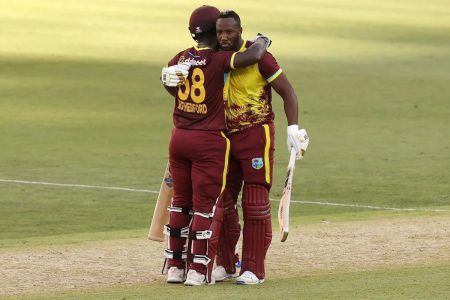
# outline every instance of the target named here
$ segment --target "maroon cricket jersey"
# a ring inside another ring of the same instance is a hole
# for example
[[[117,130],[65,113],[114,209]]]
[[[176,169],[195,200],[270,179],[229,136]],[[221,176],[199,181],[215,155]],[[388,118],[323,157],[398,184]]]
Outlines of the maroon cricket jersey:
[[[184,62],[190,62],[191,66],[188,77],[184,84],[177,88],[173,117],[174,124],[177,128],[201,130],[226,130],[225,109],[225,105],[223,96],[224,80],[224,73],[229,72],[232,67],[233,51],[222,51],[218,52],[209,48],[203,48],[191,47],[179,53],[169,61],[168,66],[170,66]]]

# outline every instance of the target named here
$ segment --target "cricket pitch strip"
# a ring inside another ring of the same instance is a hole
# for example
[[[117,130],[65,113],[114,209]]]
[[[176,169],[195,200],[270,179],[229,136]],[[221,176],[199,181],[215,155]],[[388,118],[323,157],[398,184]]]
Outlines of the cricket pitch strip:
[[[279,231],[274,228],[274,235],[266,262],[266,280],[289,274],[308,274],[320,270],[353,271],[386,266],[403,266],[443,262],[450,263],[450,218],[446,216],[423,216],[365,221],[311,224],[292,228],[288,240],[284,243],[279,242]],[[146,284],[165,281],[165,276],[160,275],[163,261],[164,243],[152,242],[144,236],[139,239],[124,239],[55,246],[42,246],[0,249],[0,260],[2,267],[0,271],[0,296],[92,288]]]

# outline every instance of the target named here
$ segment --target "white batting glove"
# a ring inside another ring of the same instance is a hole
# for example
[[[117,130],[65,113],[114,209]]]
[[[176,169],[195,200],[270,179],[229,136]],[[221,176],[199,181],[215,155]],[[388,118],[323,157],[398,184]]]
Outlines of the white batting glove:
[[[306,151],[308,147],[309,143],[309,137],[305,129],[300,129],[297,134],[297,138],[300,146],[300,152],[297,153],[297,155],[296,159],[298,160],[303,158]]]
[[[258,33],[252,40],[252,42],[256,42],[256,40],[260,39],[264,39],[266,43],[266,49],[269,48],[272,42],[272,41],[268,36],[261,33]]]
[[[287,141],[288,151],[291,152],[289,151],[293,148],[295,151],[298,156],[298,154],[300,149],[300,145],[298,140],[297,137],[298,130],[298,126],[296,123],[295,125],[291,125],[287,127]]]
[[[176,65],[175,65],[168,67],[164,67],[162,70],[161,76],[161,80],[163,84],[170,87],[174,87],[182,85],[187,78],[189,74],[190,63],[184,63]]]
[[[287,127],[287,144],[289,152],[292,148],[295,150],[296,154],[296,158],[297,160],[302,159],[307,148],[309,144],[309,138],[307,134],[305,129],[298,129],[298,125],[291,125]]]

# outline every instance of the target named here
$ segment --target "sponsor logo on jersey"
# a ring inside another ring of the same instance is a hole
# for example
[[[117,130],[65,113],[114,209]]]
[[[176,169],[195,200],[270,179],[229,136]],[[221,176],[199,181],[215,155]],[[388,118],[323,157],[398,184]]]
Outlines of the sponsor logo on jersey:
[[[206,58],[205,58],[201,60],[197,60],[193,58],[188,58],[183,61],[189,63],[193,66],[200,66],[208,64],[206,62]]]
[[[257,170],[261,169],[264,165],[263,158],[259,157],[257,158],[253,158],[252,161],[252,167]]]

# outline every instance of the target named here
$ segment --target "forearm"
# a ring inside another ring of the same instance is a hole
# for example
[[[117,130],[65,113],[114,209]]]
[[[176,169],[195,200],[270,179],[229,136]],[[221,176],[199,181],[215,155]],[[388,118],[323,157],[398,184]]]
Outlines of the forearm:
[[[267,44],[265,40],[263,39],[257,39],[248,49],[248,50],[251,54],[253,59],[257,62],[262,58],[265,53],[267,48]]]
[[[294,149],[296,153],[296,159],[302,159],[305,152],[308,146],[309,142],[309,138],[307,134],[305,129],[299,129],[298,116],[298,104],[297,97],[293,88],[289,82],[284,74],[282,74],[272,81],[271,85],[274,89],[282,98],[284,102],[284,108],[288,123],[287,132],[287,144],[289,150]]]
[[[234,63],[233,63],[235,68],[240,68],[249,66],[259,62],[264,55],[266,51],[266,43],[263,39],[259,39],[254,42],[246,51],[237,53],[236,54],[234,58]]]
[[[296,95],[293,92],[289,94],[281,97],[283,97],[284,105],[284,110],[286,115],[288,126],[291,125],[298,124],[298,103]]]
[[[291,125],[298,124],[298,103],[296,94],[292,86],[284,73],[281,73],[275,80],[271,82],[272,88],[280,95],[283,100],[284,104],[284,110],[287,118],[288,126]]]

